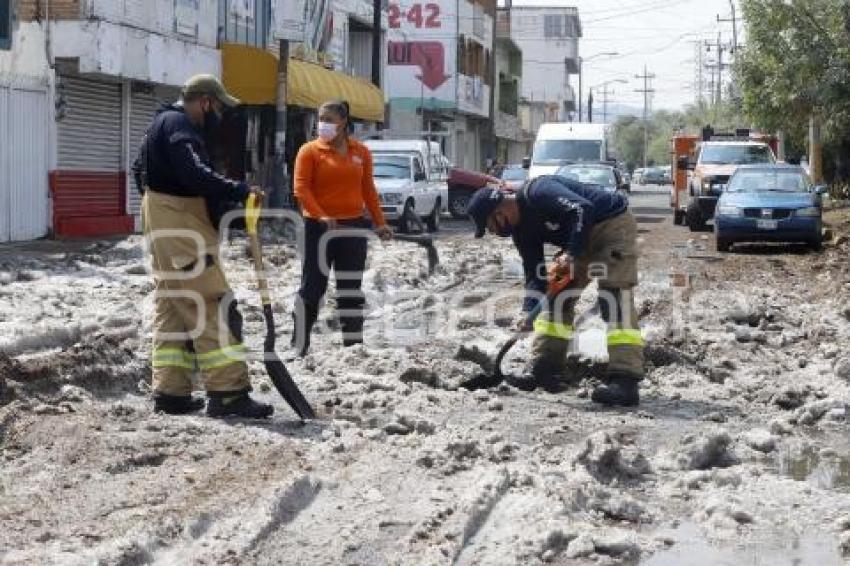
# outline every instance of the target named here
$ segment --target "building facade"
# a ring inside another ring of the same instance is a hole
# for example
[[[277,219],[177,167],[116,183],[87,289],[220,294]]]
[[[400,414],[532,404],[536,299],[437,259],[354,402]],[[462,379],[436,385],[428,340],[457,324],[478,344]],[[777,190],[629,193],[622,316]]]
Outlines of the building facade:
[[[482,169],[486,157],[494,157],[493,110],[495,0],[437,0],[429,3],[406,3],[390,2],[388,6],[388,31],[385,93],[389,108],[388,124],[391,135],[421,137],[427,133],[440,141],[447,156],[458,166],[470,169]]]
[[[12,15],[11,39],[0,53],[0,120],[14,120],[18,108],[30,108],[26,124],[33,124],[27,141],[34,147],[30,158],[22,160],[13,154],[0,157],[12,166],[3,168],[8,179],[0,184],[0,197],[11,203],[7,209],[15,216],[27,215],[28,230],[0,228],[0,240],[27,239],[52,233],[59,237],[99,236],[131,232],[139,226],[140,197],[128,173],[146,129],[160,104],[178,99],[180,87],[191,74],[203,72],[220,75],[220,56],[217,49],[218,20],[215,0],[64,0],[50,3],[33,0],[5,0]],[[32,188],[26,202],[20,201],[16,186],[25,182]],[[13,148],[8,140],[0,139],[0,148]],[[0,136],[8,135],[9,129],[0,128]]]
[[[496,140],[496,151],[495,158],[498,163],[507,164],[519,163],[525,155],[529,155],[528,132],[523,129],[520,119],[520,94],[522,90],[522,52],[511,38],[510,31],[510,9],[498,9],[497,16],[495,50],[495,76],[496,80],[494,102],[494,132]]]
[[[553,117],[551,110],[553,106],[557,109],[555,121],[572,121],[577,107],[577,98],[569,77],[579,72],[579,40],[583,35],[577,8],[568,7],[513,6],[511,10],[511,37],[521,50],[523,58],[523,81],[522,94],[523,104],[529,106],[528,112],[532,117],[528,125],[533,135],[536,131],[534,123],[543,116],[547,122]]]

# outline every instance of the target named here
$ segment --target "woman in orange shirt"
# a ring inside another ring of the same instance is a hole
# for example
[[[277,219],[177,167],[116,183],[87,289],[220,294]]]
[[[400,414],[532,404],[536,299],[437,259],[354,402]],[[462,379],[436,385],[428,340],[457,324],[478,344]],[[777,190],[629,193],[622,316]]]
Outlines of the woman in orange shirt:
[[[369,228],[371,223],[363,216],[367,209],[380,239],[390,239],[393,235],[383,216],[373,178],[371,153],[366,146],[349,137],[349,105],[343,101],[325,102],[319,109],[318,139],[303,145],[296,156],[294,175],[294,193],[301,207],[305,225],[301,286],[296,299],[292,345],[299,357],[305,355],[309,347],[311,330],[317,318],[320,302],[326,291],[331,267],[335,270],[339,319],[345,346],[362,343],[364,297],[361,288],[369,240],[364,236],[321,237],[328,232],[343,228]]]

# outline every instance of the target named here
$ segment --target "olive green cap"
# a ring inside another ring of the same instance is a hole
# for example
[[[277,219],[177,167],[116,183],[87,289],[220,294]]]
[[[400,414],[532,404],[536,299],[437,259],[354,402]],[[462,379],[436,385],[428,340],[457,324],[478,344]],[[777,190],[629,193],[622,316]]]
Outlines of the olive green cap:
[[[208,95],[216,98],[228,107],[234,107],[241,104],[240,100],[228,94],[226,90],[218,78],[213,75],[205,74],[200,74],[192,77],[187,80],[183,87],[182,93],[184,97],[192,95]]]

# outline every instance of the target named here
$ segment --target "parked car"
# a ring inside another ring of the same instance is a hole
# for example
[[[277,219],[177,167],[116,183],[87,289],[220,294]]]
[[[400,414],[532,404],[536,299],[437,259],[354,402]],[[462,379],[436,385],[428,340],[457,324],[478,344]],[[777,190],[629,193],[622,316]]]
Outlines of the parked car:
[[[417,216],[423,222],[429,231],[436,231],[440,228],[441,205],[441,194],[440,185],[433,183],[428,180],[422,160],[419,155],[406,153],[393,154],[380,152],[373,155],[373,174],[381,203],[381,207],[388,221],[397,223],[399,231],[403,233],[412,231],[416,226]]]
[[[719,198],[714,219],[717,251],[729,251],[732,245],[739,242],[804,242],[817,251],[822,246],[822,216],[821,197],[827,188],[814,185],[801,167],[783,164],[767,165],[747,165],[739,167],[732,176],[726,189]]]
[[[600,189],[612,192],[619,192],[625,196],[630,191],[630,186],[623,181],[618,170],[614,166],[603,164],[592,164],[583,163],[579,164],[572,164],[563,166],[557,170],[556,174],[563,177],[581,182],[581,183],[599,187]]]
[[[459,219],[467,219],[467,209],[470,198],[475,191],[489,184],[499,184],[501,180],[485,174],[458,168],[451,168],[448,177],[448,209],[452,217]]]
[[[667,181],[665,177],[664,172],[659,168],[647,168],[642,175],[642,184],[647,185],[664,185]]]
[[[523,168],[521,164],[517,165],[508,165],[503,168],[501,172],[500,177],[503,186],[508,189],[515,191],[520,189],[528,178],[528,170]]]
[[[638,184],[642,184],[644,183],[643,179],[643,175],[646,169],[642,168],[636,168],[633,173],[633,176],[632,176],[634,183]]]

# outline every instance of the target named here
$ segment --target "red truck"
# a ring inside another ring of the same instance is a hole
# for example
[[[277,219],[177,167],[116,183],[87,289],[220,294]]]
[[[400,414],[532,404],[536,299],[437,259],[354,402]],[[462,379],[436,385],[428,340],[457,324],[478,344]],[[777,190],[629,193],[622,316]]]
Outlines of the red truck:
[[[490,183],[500,184],[500,180],[495,177],[482,173],[475,172],[457,168],[451,168],[449,172],[448,181],[448,189],[449,211],[453,217],[463,219],[467,218],[467,209],[470,198],[475,191]]]

